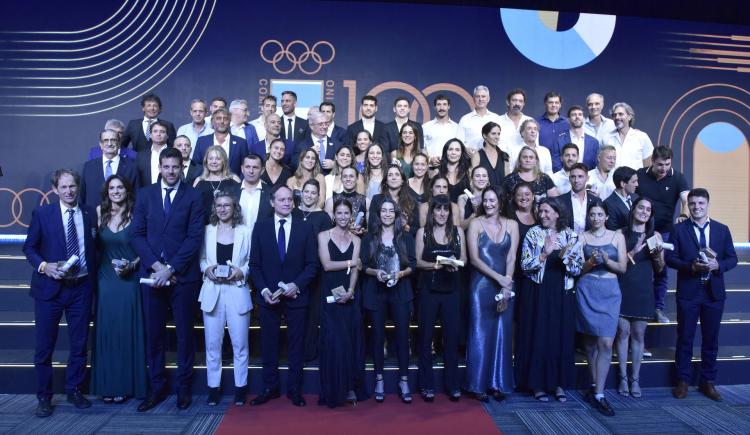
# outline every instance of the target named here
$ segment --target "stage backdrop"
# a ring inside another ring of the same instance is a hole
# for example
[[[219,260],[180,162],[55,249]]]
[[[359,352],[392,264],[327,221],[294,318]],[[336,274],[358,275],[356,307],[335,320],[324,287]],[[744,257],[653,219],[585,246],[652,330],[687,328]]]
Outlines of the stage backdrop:
[[[563,106],[582,104],[590,91],[605,94],[607,108],[617,101],[629,102],[636,111],[636,127],[648,133],[654,143],[674,148],[674,164],[693,186],[707,187],[712,193],[712,215],[730,225],[737,241],[747,241],[750,174],[747,139],[750,135],[750,27],[633,18],[629,17],[472,7],[346,2],[254,2],[222,0],[57,2],[31,1],[6,3],[0,16],[0,130],[2,134],[0,193],[0,234],[24,234],[34,205],[50,200],[49,173],[59,167],[79,168],[107,118],[127,120],[141,117],[138,97],[151,90],[159,94],[164,104],[162,116],[178,126],[187,122],[190,99],[219,97],[248,99],[255,118],[260,97],[290,89],[298,91],[301,110],[327,99],[337,104],[336,123],[343,126],[357,119],[359,98],[369,93],[379,96],[379,120],[392,120],[392,100],[402,94],[413,100],[412,118],[424,123],[433,116],[432,99],[438,92],[450,95],[454,121],[471,109],[471,89],[481,83],[491,89],[490,110],[503,114],[506,91],[520,86],[528,92],[526,114],[542,115],[544,93],[553,89],[563,95]]]

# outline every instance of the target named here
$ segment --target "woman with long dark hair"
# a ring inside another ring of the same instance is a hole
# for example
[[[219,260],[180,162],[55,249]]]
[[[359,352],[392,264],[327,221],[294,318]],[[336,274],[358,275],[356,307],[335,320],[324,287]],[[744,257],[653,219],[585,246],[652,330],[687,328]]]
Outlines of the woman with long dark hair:
[[[412,176],[408,181],[409,190],[416,202],[420,204],[426,202],[426,193],[428,189],[428,185],[430,180],[429,173],[429,157],[424,153],[420,151],[414,157],[412,161]]]
[[[482,166],[474,166],[471,171],[471,185],[470,190],[472,197],[470,198],[468,194],[464,192],[459,197],[457,203],[458,209],[461,214],[460,219],[461,225],[463,229],[467,230],[472,219],[478,215],[481,207],[481,199],[482,193],[486,187],[490,185],[489,180],[488,172],[486,168]]]
[[[368,221],[372,223],[374,215],[379,210],[379,206],[385,197],[389,197],[395,201],[399,207],[401,215],[401,220],[404,227],[404,231],[409,233],[413,236],[416,232],[418,228],[418,205],[408,190],[407,183],[407,179],[401,168],[395,165],[391,165],[387,170],[381,184],[380,193],[373,196],[368,207]]]
[[[291,170],[283,162],[286,151],[286,145],[282,138],[272,139],[269,145],[269,150],[268,157],[265,162],[263,172],[260,179],[271,189],[279,185],[285,185],[288,179],[293,175]]]
[[[354,152],[355,152],[353,164],[360,174],[364,175],[367,162],[367,151],[369,147],[373,142],[372,136],[367,130],[363,130],[356,134],[356,140],[354,146]]]
[[[471,160],[464,144],[460,139],[451,139],[444,145],[438,173],[446,177],[449,182],[449,196],[452,202],[456,203],[460,194],[470,185],[469,180],[469,174],[471,167]]]
[[[286,184],[292,190],[294,197],[296,207],[300,207],[302,194],[302,188],[308,180],[317,180],[319,188],[319,199],[317,204],[318,208],[322,208],[325,202],[326,188],[326,182],[323,174],[321,170],[320,162],[316,151],[310,148],[300,154],[298,165],[296,170],[293,175],[287,179]]]
[[[367,149],[365,153],[366,158],[365,163],[364,175],[365,195],[369,199],[381,192],[381,184],[384,182],[386,169],[389,167],[388,161],[388,157],[385,153],[382,146],[378,144],[371,144]]]
[[[399,135],[399,147],[391,152],[391,158],[393,162],[398,164],[409,179],[413,175],[412,167],[412,163],[418,152],[419,142],[419,133],[411,124],[407,123],[402,125]]]
[[[418,214],[419,218],[418,223],[419,227],[425,226],[427,221],[428,215],[429,203],[433,197],[441,195],[448,195],[449,189],[449,183],[446,177],[438,174],[430,179],[429,188],[426,193],[426,201],[418,205]],[[459,211],[457,204],[452,202],[451,209],[452,220],[454,225],[459,225],[460,220]]]
[[[357,236],[361,236],[365,233],[367,226],[367,198],[362,194],[356,191],[357,181],[361,177],[353,166],[341,168],[340,176],[342,187],[342,192],[334,193],[333,197],[326,201],[325,210],[332,220],[334,217],[334,210],[333,205],[339,199],[345,199],[350,203],[352,210],[352,214],[350,226],[350,231]]]
[[[490,185],[501,185],[505,175],[505,165],[509,158],[508,154],[500,149],[501,128],[500,125],[494,122],[488,122],[482,128],[483,146],[479,151],[473,154],[471,159],[473,168],[480,167],[485,168],[488,174]]]

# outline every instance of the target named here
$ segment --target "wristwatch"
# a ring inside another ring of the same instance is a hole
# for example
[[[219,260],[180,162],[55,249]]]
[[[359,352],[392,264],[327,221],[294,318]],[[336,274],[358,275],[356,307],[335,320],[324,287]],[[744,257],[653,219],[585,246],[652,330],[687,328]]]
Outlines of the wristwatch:
[[[171,265],[167,264],[166,267],[173,275],[175,272],[175,270]]]

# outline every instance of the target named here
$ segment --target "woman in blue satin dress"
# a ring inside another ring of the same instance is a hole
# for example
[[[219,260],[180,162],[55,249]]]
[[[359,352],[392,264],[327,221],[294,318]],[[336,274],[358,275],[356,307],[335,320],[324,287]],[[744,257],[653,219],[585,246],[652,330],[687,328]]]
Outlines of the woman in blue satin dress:
[[[466,379],[465,390],[475,394],[478,400],[488,403],[490,394],[498,401],[503,401],[505,393],[511,392],[514,387],[512,352],[512,333],[513,311],[511,294],[516,253],[519,241],[518,224],[514,221],[503,217],[504,213],[505,195],[500,186],[488,186],[482,193],[482,202],[478,217],[472,220],[467,233],[467,241],[469,257],[472,265],[469,302],[470,306],[469,329],[467,342]],[[498,313],[495,298],[500,293],[508,302],[508,306],[502,313]]]

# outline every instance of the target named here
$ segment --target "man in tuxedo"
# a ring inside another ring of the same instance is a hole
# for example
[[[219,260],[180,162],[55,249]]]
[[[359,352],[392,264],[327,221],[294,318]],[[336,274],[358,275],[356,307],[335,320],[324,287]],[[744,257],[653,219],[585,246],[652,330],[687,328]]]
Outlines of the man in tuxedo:
[[[249,144],[248,148],[250,154],[256,154],[262,158],[264,163],[266,159],[269,151],[270,144],[275,140],[281,138],[282,128],[282,118],[277,114],[273,113],[266,117],[265,132],[265,136],[263,140],[254,144]],[[285,152],[283,162],[285,165],[290,166],[292,161],[292,155],[294,152],[294,142],[282,139],[285,144]]]
[[[292,159],[292,169],[295,170],[299,163],[299,158],[308,149],[314,149],[318,155],[323,174],[327,175],[334,166],[335,155],[339,147],[327,133],[329,121],[327,115],[321,112],[316,108],[311,108],[308,114],[308,121],[309,131],[304,140],[295,144]]]
[[[612,230],[616,230],[624,228],[628,225],[630,212],[632,205],[638,196],[635,192],[638,186],[638,179],[637,172],[633,169],[627,166],[623,166],[616,169],[613,175],[613,179],[616,189],[604,202],[607,206],[608,210],[608,218],[606,222],[607,229]]]
[[[231,134],[245,139],[248,144],[252,144],[258,142],[259,138],[254,126],[248,122],[249,114],[247,101],[243,99],[236,99],[231,102],[229,110],[230,114],[230,130]]]
[[[183,161],[182,178],[187,185],[192,186],[196,178],[202,175],[203,171],[202,165],[199,165],[192,161],[190,157],[192,148],[190,139],[187,136],[181,135],[174,140],[174,147],[181,153]]]
[[[701,362],[699,391],[711,399],[717,401],[722,401],[721,396],[715,387],[719,331],[726,297],[724,274],[735,267],[738,261],[730,232],[727,226],[709,217],[709,192],[702,188],[695,188],[688,192],[688,206],[690,218],[674,226],[670,240],[674,246],[674,250],[666,252],[666,261],[669,266],[677,270],[677,341],[675,353],[675,363],[677,374],[677,382],[672,392],[675,398],[682,399],[688,395],[688,383],[692,376],[692,354],[694,337],[698,321],[700,321],[702,338],[701,343]]]
[[[125,157],[121,157],[119,153],[119,134],[113,130],[105,130],[100,133],[100,145],[102,156],[86,162],[83,167],[80,194],[81,202],[91,207],[97,207],[101,201],[101,192],[106,179],[115,174],[119,175],[129,181],[133,189],[137,189],[139,185],[139,178],[137,166],[135,161]]]
[[[132,143],[132,149],[136,152],[140,152],[148,149],[151,141],[150,131],[150,127],[154,122],[159,121],[167,128],[167,137],[166,141],[170,146],[176,136],[175,128],[171,122],[158,118],[162,108],[161,100],[156,94],[150,93],[143,96],[141,100],[141,106],[143,113],[143,118],[129,121],[128,125],[124,133],[121,146],[126,149]]]
[[[287,382],[287,396],[295,406],[306,406],[301,394],[303,367],[303,342],[310,285],[317,272],[318,264],[316,236],[309,224],[291,213],[294,206],[292,191],[284,184],[273,189],[270,195],[275,217],[257,222],[253,230],[250,260],[250,273],[254,288],[260,290],[259,306],[261,329],[264,389],[262,393],[252,400],[252,405],[260,405],[280,396],[280,385],[278,364],[279,344],[279,331],[283,313],[287,324],[287,343],[289,367]],[[275,299],[273,295],[280,286],[283,293]]]
[[[596,137],[587,134],[584,128],[584,122],[583,107],[574,105],[569,108],[568,113],[569,130],[562,132],[555,143],[550,146],[550,152],[553,164],[553,171],[558,171],[563,168],[560,158],[563,147],[569,143],[573,143],[578,147],[579,153],[579,162],[584,163],[587,167],[592,168],[596,167],[597,163],[597,158],[600,144]]]
[[[347,138],[346,129],[335,124],[335,113],[336,109],[334,103],[329,101],[325,101],[319,104],[319,111],[328,116],[329,126],[328,124],[327,136],[331,138],[336,145],[339,146],[346,144]]]
[[[142,187],[152,184],[158,181],[159,175],[159,157],[162,151],[168,147],[167,141],[168,135],[168,129],[166,124],[161,121],[156,121],[150,125],[150,133],[151,139],[149,148],[138,152],[136,159],[136,163],[140,185]]]
[[[347,127],[347,144],[354,148],[356,144],[356,137],[358,133],[364,130],[368,131],[371,135],[374,143],[381,145],[387,153],[388,151],[388,140],[385,128],[385,124],[374,118],[378,108],[377,103],[377,98],[371,95],[365,95],[361,100],[360,114],[362,118]]]
[[[230,133],[230,115],[228,111],[220,108],[215,111],[212,117],[212,124],[214,131],[213,135],[200,137],[197,142],[195,150],[193,154],[193,161],[198,164],[203,164],[204,157],[207,150],[211,145],[221,146],[224,150],[228,157],[229,167],[230,171],[235,174],[240,174],[241,168],[242,160],[248,152],[248,144],[246,140]]]
[[[122,142],[125,126],[120,120],[114,119],[109,119],[104,126],[104,130],[112,130],[118,133],[119,143],[120,145]],[[91,160],[102,156],[102,150],[100,144],[90,148],[87,160]],[[135,161],[137,153],[133,150],[128,148],[124,148],[120,146],[119,151],[121,157],[126,157],[134,161]]]
[[[190,106],[190,114],[192,121],[179,127],[176,134],[178,136],[186,136],[189,140],[191,145],[197,142],[198,137],[212,134],[213,132],[211,125],[206,120],[206,114],[207,110],[206,103],[201,99],[192,99]]]
[[[273,210],[270,200],[270,190],[266,184],[260,178],[263,171],[263,161],[259,155],[252,153],[246,156],[243,160],[242,171],[243,179],[239,202],[243,217],[244,224],[252,231],[257,221],[267,219],[273,217]]]
[[[97,215],[94,209],[78,202],[80,176],[72,170],[60,169],[52,175],[52,189],[59,197],[59,203],[41,206],[33,211],[28,233],[23,248],[24,254],[34,269],[31,279],[30,293],[34,300],[35,332],[36,347],[34,361],[37,384],[38,407],[35,412],[36,417],[49,417],[54,410],[51,404],[53,372],[51,361],[57,338],[59,324],[63,314],[66,318],[70,350],[66,369],[65,388],[68,402],[80,409],[91,407],[91,403],[82,393],[80,389],[84,381],[87,356],[87,340],[93,292],[97,281],[97,268],[95,247]],[[74,255],[79,258],[65,271],[61,266]]]
[[[282,111],[283,115],[282,120],[282,136],[286,142],[296,143],[303,140],[308,128],[308,125],[306,120],[296,115],[297,96],[295,92],[287,90],[282,92],[281,97]]]
[[[385,147],[387,152],[391,152],[398,149],[400,142],[400,133],[403,125],[408,124],[412,126],[417,134],[419,147],[420,150],[424,149],[423,129],[421,124],[408,118],[410,113],[411,105],[407,98],[403,96],[398,96],[394,102],[393,111],[395,115],[395,119],[385,125],[387,139],[388,143]]]
[[[569,179],[571,187],[571,191],[559,197],[560,202],[566,206],[568,210],[569,219],[567,224],[570,228],[579,233],[590,229],[590,223],[587,217],[588,208],[592,205],[601,201],[594,193],[586,189],[588,178],[588,169],[583,163],[577,163],[571,166]]]
[[[277,98],[273,95],[267,95],[262,99],[260,108],[261,112],[260,116],[249,123],[255,128],[259,140],[265,137],[266,133],[265,128],[265,124],[267,117],[276,112],[277,108]],[[248,142],[251,147],[252,143]]]
[[[153,279],[153,285],[141,285],[145,322],[148,371],[150,388],[149,396],[137,407],[139,412],[148,411],[164,400],[168,394],[165,361],[166,346],[165,333],[168,309],[172,311],[177,337],[177,408],[186,410],[191,404],[190,389],[195,351],[194,346],[193,325],[197,299],[202,277],[199,267],[199,256],[204,234],[204,212],[199,192],[182,181],[182,154],[177,149],[170,147],[162,151],[159,157],[160,181],[142,189],[137,199],[134,212],[131,244],[141,260],[141,277]]]

